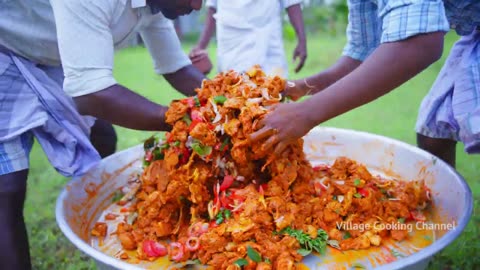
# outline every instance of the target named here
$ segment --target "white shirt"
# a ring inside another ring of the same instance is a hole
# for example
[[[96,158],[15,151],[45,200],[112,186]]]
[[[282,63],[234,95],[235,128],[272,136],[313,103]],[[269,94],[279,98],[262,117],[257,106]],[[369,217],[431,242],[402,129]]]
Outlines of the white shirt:
[[[70,96],[79,96],[99,91],[117,83],[112,74],[113,67],[114,50],[124,47],[136,33],[140,33],[153,59],[156,72],[160,74],[172,73],[191,63],[183,51],[171,21],[167,19],[161,14],[153,14],[143,0],[0,0],[0,44],[4,46],[23,57],[38,63],[50,65],[60,65],[60,54],[65,76],[64,89]]]

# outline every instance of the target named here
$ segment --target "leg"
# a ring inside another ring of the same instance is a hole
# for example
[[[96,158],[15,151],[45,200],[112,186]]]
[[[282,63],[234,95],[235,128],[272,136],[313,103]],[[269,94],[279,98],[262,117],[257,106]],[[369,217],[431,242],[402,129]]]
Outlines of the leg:
[[[422,149],[429,152],[434,155],[438,157],[455,168],[456,162],[456,141],[448,139],[433,138],[425,136],[421,134],[417,133],[417,145]]]
[[[6,174],[0,176],[0,264],[0,269],[5,270],[26,270],[31,269],[28,238],[23,215],[23,208],[26,195],[26,186],[28,169]]]
[[[102,158],[104,158],[112,154],[116,151],[117,136],[112,124],[98,118],[95,123],[92,127],[91,132],[90,139],[93,145],[97,150]]]

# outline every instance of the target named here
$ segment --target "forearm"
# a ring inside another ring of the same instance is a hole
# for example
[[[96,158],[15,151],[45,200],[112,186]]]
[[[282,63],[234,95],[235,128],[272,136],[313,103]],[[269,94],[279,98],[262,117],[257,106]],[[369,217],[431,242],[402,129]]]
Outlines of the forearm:
[[[316,113],[310,114],[312,126],[317,125],[334,117],[355,108],[372,101],[385,94],[402,84],[426,68],[431,64],[440,58],[443,48],[443,31],[429,34],[421,35],[400,42],[386,43],[381,45],[367,60],[350,73],[324,90],[316,94],[306,101],[304,108],[315,108]]]
[[[192,65],[188,65],[177,71],[169,74],[165,74],[164,77],[170,84],[170,85],[183,94],[187,96],[191,96],[196,95],[195,89],[200,87],[202,82],[206,77],[197,69]]]
[[[170,129],[165,122],[165,117],[166,107],[156,104],[120,85],[114,85],[98,92],[73,98],[80,113],[84,115],[90,115],[107,121],[113,124],[119,125],[128,128],[140,130],[151,130],[166,131]]]
[[[306,37],[304,29],[304,24],[302,12],[300,4],[296,4],[291,6],[287,8],[287,13],[289,17],[289,19],[296,33],[298,41],[304,43],[306,42]]]
[[[323,71],[319,73],[306,78],[302,79],[297,82],[305,93],[314,94],[319,92],[323,90],[342,78],[350,73],[358,67],[362,62],[347,56],[342,56],[335,64]]]
[[[199,41],[198,46],[201,49],[205,49],[208,45],[211,38],[215,30],[215,20],[213,16],[217,10],[211,7],[210,7],[207,12],[206,18],[205,27],[202,33]]]

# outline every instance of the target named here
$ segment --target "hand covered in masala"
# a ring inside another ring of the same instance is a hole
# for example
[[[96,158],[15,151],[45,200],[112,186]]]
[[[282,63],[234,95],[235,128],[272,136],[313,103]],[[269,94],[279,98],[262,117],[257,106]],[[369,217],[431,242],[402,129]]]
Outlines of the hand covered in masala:
[[[306,135],[315,125],[315,123],[310,116],[311,112],[311,109],[303,103],[285,103],[274,106],[271,112],[265,116],[258,125],[260,128],[249,136],[249,141],[253,143],[265,140],[262,146],[266,151],[274,150],[274,155],[280,155],[290,143]]]
[[[283,93],[286,97],[288,97],[294,101],[296,101],[302,97],[311,93],[312,89],[307,86],[304,82],[303,80],[295,80],[293,81],[288,81],[286,85],[285,89]]]

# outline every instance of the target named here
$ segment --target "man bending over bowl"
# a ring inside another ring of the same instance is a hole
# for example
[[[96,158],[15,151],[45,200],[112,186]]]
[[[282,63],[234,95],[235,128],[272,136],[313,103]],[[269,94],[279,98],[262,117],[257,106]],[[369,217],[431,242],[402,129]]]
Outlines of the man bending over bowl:
[[[183,52],[172,24],[166,17],[171,19],[201,8],[202,0],[108,0],[96,1],[74,0],[20,0],[16,1],[0,1],[0,269],[5,270],[31,269],[27,236],[23,215],[23,211],[29,163],[29,155],[35,136],[42,146],[53,166],[65,176],[80,175],[101,158],[89,140],[90,128],[95,120],[92,116],[98,119],[91,132],[92,141],[102,156],[108,155],[114,151],[116,138],[111,123],[134,129],[145,130],[168,130],[164,120],[165,107],[154,103],[117,83],[112,75],[114,50],[123,47],[133,35],[140,33],[152,57],[156,72],[163,75],[176,89],[187,95],[194,95],[194,88],[199,87],[205,76],[192,66],[190,60]],[[132,58],[131,69],[136,67]]]
[[[416,127],[418,145],[455,167],[456,141],[463,141],[467,153],[480,153],[480,1],[433,0],[349,0],[349,22],[347,30],[348,43],[344,49],[342,57],[332,66],[324,71],[310,77],[296,81],[286,91],[294,100],[306,94],[315,94],[304,102],[283,104],[277,107],[263,122],[263,128],[252,135],[252,141],[268,138],[266,142],[267,149],[275,146],[275,152],[280,153],[289,142],[303,136],[313,127],[338,115],[372,101],[396,88],[422,71],[440,58],[442,54],[445,34],[451,26],[461,36],[460,40],[454,45],[446,62],[431,90],[421,104]]]

